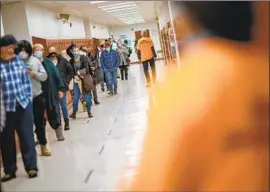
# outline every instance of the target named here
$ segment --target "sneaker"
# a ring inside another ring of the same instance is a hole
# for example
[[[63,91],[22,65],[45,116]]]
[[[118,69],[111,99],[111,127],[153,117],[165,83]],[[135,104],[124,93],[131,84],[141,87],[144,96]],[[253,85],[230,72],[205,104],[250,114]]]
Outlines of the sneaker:
[[[55,130],[57,139],[59,140],[57,141],[64,141],[65,139],[65,137],[63,135],[63,130],[62,126],[60,126],[56,129]]]
[[[1,178],[1,182],[7,182],[11,180],[16,178],[16,175],[15,174],[9,175],[11,174],[5,174],[4,177]]]
[[[108,96],[112,96],[113,94],[114,93],[110,92],[109,91]]]
[[[105,88],[101,88],[102,92],[105,92]]]
[[[40,145],[41,152],[41,156],[51,156],[51,153],[46,146],[47,145]]]
[[[37,170],[30,170],[26,173],[28,173],[29,178],[36,178],[38,176],[37,172],[38,174]]]

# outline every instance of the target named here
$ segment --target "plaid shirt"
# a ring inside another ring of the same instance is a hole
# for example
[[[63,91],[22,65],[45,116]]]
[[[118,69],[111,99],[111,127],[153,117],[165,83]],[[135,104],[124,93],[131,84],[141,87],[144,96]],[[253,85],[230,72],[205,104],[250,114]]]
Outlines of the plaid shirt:
[[[8,61],[6,61],[0,60],[1,77],[2,83],[3,100],[4,106],[7,112],[15,112],[16,110],[16,105],[19,104],[25,109],[29,103],[29,101],[32,101],[32,89],[29,75],[27,70],[24,64],[23,60],[20,59],[19,56],[15,56],[15,57]]]

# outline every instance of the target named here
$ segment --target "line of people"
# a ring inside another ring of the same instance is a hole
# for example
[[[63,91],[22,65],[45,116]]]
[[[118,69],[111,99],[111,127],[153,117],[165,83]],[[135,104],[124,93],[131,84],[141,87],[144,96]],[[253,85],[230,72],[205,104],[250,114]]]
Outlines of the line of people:
[[[15,129],[20,142],[20,147],[23,160],[24,166],[29,178],[34,178],[38,176],[37,155],[35,145],[34,133],[36,135],[40,148],[41,156],[52,156],[47,146],[46,127],[46,121],[55,131],[56,137],[58,141],[65,141],[64,132],[70,130],[69,118],[76,119],[80,99],[85,106],[88,118],[92,118],[91,108],[93,99],[96,105],[100,104],[96,88],[99,76],[101,80],[101,89],[105,93],[105,83],[109,95],[117,94],[117,71],[120,67],[122,80],[128,79],[128,71],[129,59],[131,52],[127,45],[127,41],[123,42],[117,41],[117,49],[112,49],[110,42],[106,42],[97,49],[96,55],[92,54],[93,50],[83,46],[79,47],[74,44],[70,45],[66,51],[67,55],[61,55],[54,46],[48,47],[48,56],[44,55],[44,47],[40,44],[36,44],[32,46],[30,42],[23,40],[19,42],[11,35],[5,35],[0,40],[1,56],[0,54],[1,77],[1,113],[1,148],[4,171],[5,175],[1,179],[2,183],[16,178],[17,169],[16,156]],[[73,105],[73,110],[71,115],[69,116],[67,105],[67,92],[72,91]],[[61,118],[61,113],[64,120],[64,127]]]

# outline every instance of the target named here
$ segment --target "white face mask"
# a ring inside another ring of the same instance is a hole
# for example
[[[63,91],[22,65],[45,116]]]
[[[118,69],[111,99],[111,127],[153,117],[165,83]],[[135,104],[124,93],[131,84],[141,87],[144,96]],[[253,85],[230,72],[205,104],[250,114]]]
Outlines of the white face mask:
[[[86,56],[88,54],[86,52],[80,51],[80,55]]]
[[[24,60],[24,59],[28,58],[29,54],[24,51],[21,51],[19,54],[20,58]]]

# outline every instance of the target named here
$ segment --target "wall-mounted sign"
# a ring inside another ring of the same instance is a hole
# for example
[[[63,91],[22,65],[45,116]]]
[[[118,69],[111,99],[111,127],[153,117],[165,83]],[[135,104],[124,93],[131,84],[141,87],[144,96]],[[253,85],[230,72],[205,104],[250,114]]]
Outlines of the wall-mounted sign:
[[[120,37],[119,35],[120,39],[125,39],[123,40],[127,39],[127,36],[126,35],[120,35]]]

